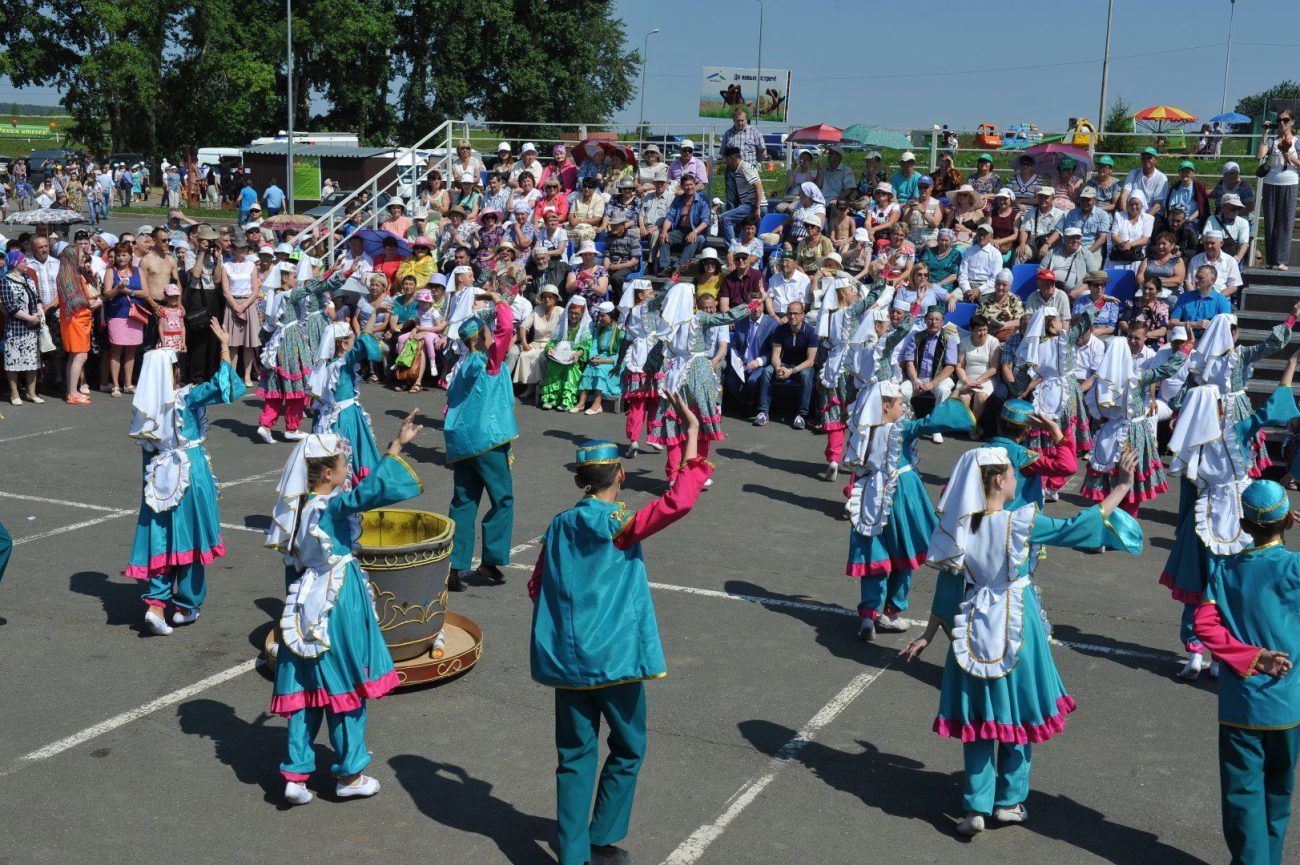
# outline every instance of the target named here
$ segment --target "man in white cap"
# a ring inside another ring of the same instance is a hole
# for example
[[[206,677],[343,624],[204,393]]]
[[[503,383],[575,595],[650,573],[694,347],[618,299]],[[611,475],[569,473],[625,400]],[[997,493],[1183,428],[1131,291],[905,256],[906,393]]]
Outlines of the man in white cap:
[[[539,186],[544,169],[537,157],[537,149],[535,143],[527,142],[522,146],[519,159],[510,170],[510,185],[517,189],[519,185],[519,175],[526,172],[534,176],[534,186]]]
[[[1229,297],[1243,284],[1238,263],[1234,258],[1223,252],[1224,231],[1211,228],[1202,233],[1204,251],[1193,256],[1187,268],[1185,291],[1192,291],[1195,287],[1195,270],[1206,264],[1214,268],[1216,275],[1214,287],[1225,297]]]
[[[982,294],[993,292],[995,285],[995,277],[1002,268],[1003,263],[1001,254],[991,242],[994,227],[986,222],[979,225],[975,231],[975,242],[962,253],[962,261],[958,274],[958,287],[967,302],[978,302]]]
[[[843,146],[838,143],[832,143],[825,146],[827,164],[817,174],[816,182],[828,203],[839,199],[845,192],[856,193],[856,181],[852,168],[843,162]]]
[[[910,201],[918,195],[918,183],[920,175],[915,169],[916,158],[914,153],[909,150],[904,152],[900,157],[900,169],[892,174],[890,181],[896,201],[900,206]]]
[[[1173,414],[1170,404],[1182,389],[1188,374],[1188,368],[1185,363],[1175,371],[1173,375],[1161,380],[1156,390],[1155,413],[1147,418],[1153,426],[1152,433],[1156,433],[1155,425],[1170,420]],[[1156,352],[1145,364],[1145,368],[1154,369],[1166,362],[1184,345],[1188,338],[1188,329],[1182,325],[1169,329],[1169,341]]]
[[[1035,191],[1034,204],[1025,211],[1020,222],[1018,241],[1014,254],[1014,263],[1038,263],[1047,257],[1052,247],[1061,236],[1060,225],[1067,213],[1054,205],[1054,188],[1049,185],[1040,185]]]
[[[1082,247],[1090,256],[1093,269],[1100,268],[1104,254],[1103,250],[1110,233],[1112,221],[1111,215],[1097,205],[1097,188],[1086,184],[1079,192],[1077,205],[1061,221],[1059,228],[1077,227],[1081,230]]]
[[[1248,221],[1242,214],[1244,207],[1242,198],[1237,193],[1225,193],[1219,200],[1219,212],[1206,220],[1206,231],[1220,231],[1223,235],[1223,252],[1235,259],[1240,268],[1249,249],[1251,229]]]
[[[1056,277],[1056,283],[1068,293],[1072,301],[1087,292],[1087,287],[1083,284],[1084,278],[1088,272],[1099,269],[1082,245],[1082,230],[1077,226],[1070,226],[1062,230],[1062,242],[1052,249],[1041,262],[1043,268],[1053,271]]]
[[[669,167],[668,176],[670,183],[679,184],[683,175],[690,175],[694,177],[697,183],[703,186],[707,186],[709,178],[708,169],[704,162],[695,155],[695,143],[690,139],[683,139],[679,145],[680,154]]]

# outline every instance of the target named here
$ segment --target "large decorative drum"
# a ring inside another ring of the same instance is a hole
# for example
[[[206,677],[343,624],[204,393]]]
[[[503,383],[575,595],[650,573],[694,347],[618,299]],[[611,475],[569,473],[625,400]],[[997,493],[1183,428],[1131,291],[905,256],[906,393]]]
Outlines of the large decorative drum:
[[[447,610],[446,586],[454,525],[450,518],[434,513],[409,509],[389,508],[366,512],[362,516],[362,534],[354,556],[369,578],[377,618],[394,661],[400,662],[429,654],[443,631]]]

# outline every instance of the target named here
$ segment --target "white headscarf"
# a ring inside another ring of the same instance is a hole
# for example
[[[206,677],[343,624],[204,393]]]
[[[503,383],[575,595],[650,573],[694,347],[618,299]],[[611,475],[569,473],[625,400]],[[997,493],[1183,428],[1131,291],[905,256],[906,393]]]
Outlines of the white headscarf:
[[[1035,367],[1045,358],[1046,345],[1044,339],[1046,332],[1045,327],[1046,307],[1041,307],[1034,312],[1017,352],[1017,361],[1022,364]]]
[[[1196,344],[1188,360],[1187,366],[1190,373],[1196,375],[1204,384],[1212,384],[1226,389],[1230,381],[1231,365],[1234,361],[1233,350],[1236,345],[1231,331],[1236,322],[1235,316],[1224,313],[1216,314]]]
[[[1221,391],[1213,385],[1202,385],[1189,389],[1182,405],[1169,442],[1169,448],[1174,455],[1171,465],[1171,471],[1181,474],[1189,480],[1194,481],[1200,476],[1202,459],[1207,456],[1205,446],[1222,440],[1224,428],[1222,416],[1223,407]]]
[[[970,528],[971,516],[986,511],[987,503],[981,469],[986,466],[1010,465],[1010,458],[1005,448],[985,446],[967,451],[958,461],[938,505],[939,523],[931,539],[928,551],[927,563],[936,568],[961,572],[964,566],[966,549],[971,533]]]
[[[675,354],[686,357],[690,352],[690,326],[695,316],[695,285],[685,282],[678,282],[668,293],[663,306],[661,317],[666,325],[670,328],[669,343]]]
[[[553,338],[557,343],[566,341],[573,345],[580,343],[590,335],[591,321],[590,316],[585,313],[581,316],[576,329],[571,335],[568,314],[570,308],[575,307],[586,310],[587,304],[586,298],[581,295],[574,295],[569,301],[557,327]]]
[[[1096,396],[1098,407],[1102,409],[1115,408],[1123,410],[1127,408],[1126,400],[1131,389],[1131,383],[1134,373],[1132,355],[1126,339],[1116,336],[1107,345],[1097,373]]]
[[[623,293],[618,303],[618,308],[623,311],[623,319],[626,320],[628,311],[635,307],[637,293],[646,289],[653,288],[653,284],[647,279],[633,279],[625,282]]]
[[[132,419],[129,435],[136,440],[148,451],[155,453],[145,473],[144,501],[155,513],[162,513],[172,509],[180,502],[190,484],[190,461],[182,446],[177,392],[173,385],[173,366],[176,361],[176,354],[170,349],[156,349],[145,353],[140,376],[132,403]]]
[[[814,183],[807,181],[800,185],[801,192],[817,204],[825,205],[825,198],[819,187]]]
[[[875,325],[879,322],[888,322],[889,318],[888,313],[883,308],[873,307],[866,316],[850,339],[850,366],[853,374],[858,381],[859,387],[864,387],[870,383],[874,377],[878,361],[876,348],[881,339],[876,332]]]
[[[336,350],[338,341],[346,338],[353,333],[350,326],[347,322],[334,322],[323,331],[316,359],[318,363],[314,366],[309,379],[309,391],[315,397],[332,401],[333,391],[338,382],[343,359],[335,359]]]
[[[342,440],[337,435],[312,433],[297,444],[287,462],[277,485],[277,497],[272,516],[272,523],[266,534],[266,545],[282,552],[290,553],[300,508],[307,495],[311,492],[308,482],[306,459],[333,456],[343,452]]]
[[[448,326],[446,330],[446,337],[454,343],[459,339],[459,329],[461,324],[473,315],[473,307],[476,291],[475,285],[467,285],[457,289],[453,295],[448,316]]]
[[[1244,549],[1251,539],[1240,528],[1242,512],[1240,496],[1250,481],[1234,425],[1225,421],[1222,393],[1215,385],[1202,385],[1190,389],[1180,411],[1169,445],[1174,454],[1170,469],[1171,474],[1180,474],[1197,487],[1198,495],[1195,506],[1194,525],[1198,536],[1210,551],[1218,555],[1232,555]]]

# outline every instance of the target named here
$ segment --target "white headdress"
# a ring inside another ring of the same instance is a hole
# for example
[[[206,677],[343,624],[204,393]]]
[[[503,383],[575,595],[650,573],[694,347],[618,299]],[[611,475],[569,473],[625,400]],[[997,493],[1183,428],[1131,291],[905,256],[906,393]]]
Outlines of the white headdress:
[[[266,545],[286,553],[290,551],[301,505],[311,491],[309,486],[306,460],[310,458],[330,457],[344,452],[341,438],[337,435],[312,433],[297,444],[287,462],[277,486],[277,497],[272,516],[272,523],[266,534]]]
[[[156,514],[168,511],[177,505],[188,488],[190,479],[190,461],[182,448],[180,437],[177,394],[173,384],[173,366],[176,361],[176,353],[168,349],[156,349],[145,353],[140,376],[132,403],[132,419],[129,435],[138,441],[148,450],[156,453],[147,467],[144,489],[145,502]]]
[[[961,572],[963,566],[970,532],[971,517],[988,509],[983,481],[982,467],[1010,465],[1011,461],[1006,449],[998,447],[979,447],[968,451],[958,460],[938,505],[940,516],[939,523],[932,536],[928,551],[928,564],[934,567]]]
[[[1129,392],[1131,382],[1134,372],[1132,355],[1126,339],[1116,337],[1108,343],[1097,373],[1096,395],[1098,406],[1102,408],[1123,407]]]
[[[1230,555],[1239,552],[1250,542],[1240,525],[1242,510],[1240,496],[1250,480],[1234,424],[1224,422],[1222,392],[1214,384],[1189,388],[1168,446],[1175,454],[1170,466],[1170,474],[1181,475],[1198,488],[1194,519],[1196,533],[1209,550],[1218,555]]]
[[[1235,346],[1235,341],[1232,334],[1232,328],[1236,323],[1236,317],[1229,314],[1221,313],[1213,317],[1188,358],[1187,369],[1205,383],[1223,386],[1228,383],[1232,358],[1231,353]]]
[[[1034,312],[1017,353],[1017,360],[1021,363],[1032,367],[1037,365],[1046,358],[1048,347],[1044,341],[1046,334],[1045,322],[1046,318],[1046,307],[1041,307]]]

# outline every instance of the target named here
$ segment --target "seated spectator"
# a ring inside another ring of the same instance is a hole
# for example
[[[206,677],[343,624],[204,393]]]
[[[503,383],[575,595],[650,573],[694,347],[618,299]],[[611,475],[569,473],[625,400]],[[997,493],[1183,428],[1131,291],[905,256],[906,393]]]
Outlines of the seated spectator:
[[[908,279],[916,261],[916,248],[907,237],[907,228],[901,223],[897,223],[891,228],[887,244],[877,249],[876,257],[872,262],[869,272],[873,279],[882,279],[895,287]]]
[[[637,171],[636,186],[638,195],[643,196],[654,190],[656,181],[662,180],[666,183],[668,179],[668,165],[662,161],[662,154],[657,145],[650,143],[643,149],[640,163]]]
[[[721,270],[721,261],[716,249],[709,247],[704,249],[692,263],[694,271],[695,294],[697,299],[704,296],[711,296],[716,302],[722,285]]]
[[[1202,236],[1204,251],[1193,256],[1189,264],[1189,269],[1193,272],[1200,267],[1206,265],[1213,267],[1216,273],[1215,288],[1226,298],[1231,296],[1243,283],[1239,266],[1235,258],[1223,252],[1223,232],[1209,228]]]
[[[1039,186],[1035,194],[1034,205],[1027,209],[1021,218],[1018,241],[1014,254],[1014,263],[1038,263],[1048,256],[1052,247],[1061,236],[1061,224],[1068,212],[1060,209],[1054,203],[1053,187],[1047,186]]]
[[[583,354],[582,371],[578,385],[579,391],[576,403],[568,410],[572,413],[583,412],[589,416],[603,413],[603,399],[616,400],[622,395],[621,376],[619,369],[619,358],[622,345],[622,332],[616,323],[617,309],[613,302],[603,301],[595,307],[596,319],[588,340],[578,347]],[[586,408],[589,394],[592,399],[591,408]]]
[[[883,182],[877,185],[873,193],[873,201],[869,204],[865,217],[865,226],[871,234],[873,244],[878,244],[886,239],[889,231],[901,218],[901,207],[894,199],[894,187],[889,183]]]
[[[977,430],[988,399],[992,396],[995,378],[998,372],[1000,359],[1000,341],[990,333],[990,320],[978,314],[970,321],[970,334],[961,339],[956,372],[957,386],[953,393],[970,408],[977,421]]]
[[[805,311],[812,302],[811,278],[799,268],[797,260],[792,256],[782,256],[780,260],[780,271],[772,276],[768,282],[768,314],[781,323],[788,322],[788,308],[791,303],[799,303]]]
[[[384,274],[391,286],[397,286],[396,272],[406,258],[399,253],[397,237],[384,237],[380,255],[373,260],[373,270]]]
[[[540,246],[535,248],[527,266],[526,272],[529,279],[529,291],[532,296],[536,297],[541,288],[547,285],[559,286],[566,285],[569,268],[562,256],[557,254],[550,248]]]
[[[1254,190],[1250,184],[1242,181],[1240,166],[1236,161],[1229,161],[1222,167],[1222,179],[1216,184],[1211,193],[1216,213],[1221,213],[1224,196],[1230,194],[1237,195],[1241,209],[1239,214],[1249,221],[1253,219],[1256,200]]]
[[[1145,146],[1140,151],[1140,166],[1129,171],[1125,178],[1115,213],[1115,221],[1119,222],[1122,214],[1130,214],[1127,199],[1135,193],[1141,193],[1143,210],[1147,215],[1154,216],[1162,213],[1169,188],[1167,176],[1157,168],[1158,151],[1153,146]]]
[[[507,240],[503,240],[494,248],[492,257],[483,267],[488,273],[488,279],[494,289],[508,301],[525,290],[527,278],[524,263],[519,260],[518,251],[514,245]],[[515,320],[521,320],[527,313],[522,310]]]
[[[512,217],[506,225],[506,237],[521,253],[521,260],[527,263],[531,254],[536,228],[532,209],[527,202],[520,200],[515,200],[513,207]]]
[[[1149,280],[1155,279],[1161,286],[1158,296],[1165,298],[1177,293],[1181,293],[1186,277],[1185,261],[1179,254],[1175,237],[1172,232],[1165,231],[1157,234],[1150,247],[1149,255],[1141,262],[1136,274],[1139,285],[1144,285]]]
[[[1175,206],[1182,206],[1188,222],[1195,229],[1200,225],[1208,214],[1208,194],[1203,184],[1194,177],[1196,164],[1189,160],[1183,160],[1180,164],[1176,181],[1169,184],[1165,202],[1165,212],[1167,213]]]
[[[688,174],[693,177],[696,186],[707,186],[709,180],[708,169],[704,162],[695,155],[695,145],[691,139],[683,139],[679,144],[679,157],[669,166],[668,175],[669,183],[677,183],[681,192],[680,182],[682,177]]]
[[[959,290],[967,302],[978,302],[981,294],[992,292],[994,279],[1003,266],[1003,255],[992,242],[994,227],[987,222],[979,225],[975,232],[975,242],[963,252],[957,282]]]
[[[1017,354],[1032,316],[1027,313],[1021,316],[1018,328],[1009,336],[1002,341],[998,380],[994,390],[995,398],[1002,401],[1014,398],[1024,399],[1029,392],[1030,379],[1027,368],[1017,362]]]
[[[473,252],[477,247],[477,224],[469,221],[465,209],[454,204],[447,212],[437,241],[436,260],[443,262],[444,271],[448,269],[448,263],[452,258],[457,247],[466,247]]]
[[[1084,185],[1084,179],[1076,173],[1076,162],[1068,156],[1062,156],[1058,161],[1054,179],[1052,183],[1054,206],[1063,212],[1067,212],[1076,206],[1079,193]]]
[[[480,213],[478,220],[480,229],[477,235],[477,246],[473,257],[474,263],[480,270],[489,266],[492,262],[497,246],[505,240],[506,230],[503,221],[503,214],[496,210],[484,208]]]
[[[1251,230],[1249,222],[1243,215],[1243,199],[1234,193],[1225,193],[1219,200],[1219,213],[1206,219],[1206,230],[1214,230],[1223,233],[1222,251],[1236,260],[1239,268],[1243,266],[1245,257],[1249,250]]]
[[[339,257],[340,270],[351,270],[355,276],[360,277],[373,269],[374,263],[372,257],[364,251],[365,243],[362,237],[349,236],[345,249]],[[392,246],[396,249],[396,241]]]
[[[1011,191],[1004,187],[995,193],[987,221],[993,227],[992,242],[1002,257],[1002,265],[1010,262],[1011,254],[1019,239],[1020,211],[1013,201]]]
[[[911,401],[917,417],[924,417],[939,403],[945,401],[951,394],[955,386],[954,375],[959,357],[960,341],[958,334],[944,329],[944,308],[932,307],[926,312],[923,330],[913,330],[902,342],[899,356],[905,378],[901,386],[904,396]],[[932,436],[934,443],[942,443],[943,437],[937,433]]]
[[[409,274],[415,277],[417,285],[423,286],[427,284],[429,277],[436,271],[435,260],[431,254],[432,241],[426,237],[421,237],[414,240],[411,245],[412,254],[400,264],[396,271],[396,276],[399,280]]]
[[[1192,268],[1192,290],[1186,291],[1177,299],[1170,313],[1170,326],[1175,327],[1183,326],[1190,329],[1194,338],[1199,338],[1216,314],[1231,314],[1231,305],[1226,296],[1218,290],[1218,272],[1213,265],[1204,263]]]
[[[608,232],[606,237],[605,264],[609,277],[613,297],[621,297],[623,285],[628,276],[641,270],[641,246],[639,240],[627,229],[630,223],[628,215],[621,209],[613,212],[608,219]]]
[[[728,248],[727,267],[733,269],[739,266],[742,258],[746,262],[745,266],[751,267],[758,271],[764,252],[763,242],[756,236],[759,225],[757,218],[751,218],[741,223],[739,238]]]
[[[1019,297],[1012,292],[1013,274],[1009,269],[1002,269],[995,278],[993,293],[982,296],[977,311],[977,316],[987,321],[994,337],[1000,342],[1004,342],[1016,329],[1020,320],[1025,314],[1023,305]]]
[[[975,174],[970,176],[966,180],[966,185],[970,185],[977,196],[990,196],[1003,186],[1001,179],[994,171],[994,159],[989,153],[981,153],[977,159],[977,169]],[[951,201],[953,189],[940,194],[947,195]]]
[[[1145,193],[1135,188],[1128,196],[1123,213],[1118,213],[1112,223],[1110,249],[1106,264],[1107,269],[1128,269],[1136,271],[1142,259],[1153,232],[1154,217],[1146,211]]]
[[[587,240],[582,243],[574,257],[579,260],[570,266],[570,272],[566,281],[566,287],[570,296],[577,294],[583,296],[594,317],[597,306],[609,298],[609,273],[603,264],[598,262],[598,254],[593,241]]]
[[[799,402],[797,412],[792,421],[792,428],[801,430],[805,428],[815,382],[814,368],[819,342],[815,329],[805,322],[806,309],[803,303],[794,300],[786,308],[787,320],[773,331],[770,342],[771,348],[769,365],[764,366],[759,386],[758,412],[753,422],[756,427],[768,423],[773,385],[799,388]]]
[[[814,216],[821,218],[824,224],[826,213],[826,204],[825,199],[816,183],[805,182],[799,188],[797,201],[790,204],[791,219],[786,222],[786,232],[791,242],[796,242],[806,236],[806,222],[809,217]]]
[[[640,199],[641,209],[637,219],[639,237],[648,237],[657,242],[662,221],[666,216],[673,198],[667,194],[667,178],[656,177],[651,184],[651,191],[644,194]],[[652,245],[650,252],[652,259],[657,251]]]
[[[856,280],[861,281],[866,278],[872,261],[873,253],[870,234],[866,228],[855,228],[853,240],[842,253],[844,270],[850,274]]]
[[[822,232],[821,217],[811,215],[806,218],[804,223],[806,235],[797,245],[794,254],[802,269],[811,276],[816,273],[825,257],[833,252],[834,248],[829,238],[825,237]]]
[[[962,251],[955,246],[956,235],[951,228],[941,228],[937,231],[935,246],[922,249],[920,258],[930,269],[932,282],[951,291],[955,290],[962,261]]]
[[[607,233],[609,229],[609,222],[614,213],[621,212],[626,216],[627,220],[626,224],[627,232],[635,237],[639,236],[638,221],[642,208],[642,203],[637,194],[637,183],[631,178],[624,178],[619,181],[616,194],[607,200],[603,221],[601,227],[601,233]]]
[[[568,219],[568,233],[574,243],[597,239],[599,231],[604,222],[607,198],[597,190],[597,179],[592,177],[581,179],[581,190],[578,196],[571,202]]]
[[[1057,226],[1062,232],[1067,228],[1079,228],[1081,235],[1083,248],[1091,258],[1091,269],[1098,269],[1105,257],[1103,251],[1108,241],[1112,223],[1111,215],[1100,207],[1098,195],[1096,187],[1089,185],[1080,190],[1077,206],[1068,213]]]
[[[417,307],[414,317],[406,321],[397,339],[397,354],[401,355],[403,346],[411,337],[422,343],[423,351],[417,353],[412,366],[415,371],[408,390],[411,394],[420,392],[425,369],[437,373],[437,353],[445,342],[443,335],[448,323],[437,307],[432,292],[426,288],[418,291],[415,296]]]
[[[469,220],[476,220],[483,207],[483,194],[476,189],[481,180],[478,172],[467,172],[459,175],[459,180],[451,198],[453,205],[464,209]]]
[[[817,184],[826,202],[832,202],[838,199],[847,191],[852,191],[856,185],[852,169],[844,163],[842,146],[837,143],[832,143],[825,146],[826,166],[818,173]]]
[[[543,217],[547,209],[554,209],[562,223],[568,220],[569,205],[569,198],[561,191],[561,179],[557,176],[549,176],[543,181],[542,194],[538,197],[534,206],[534,212],[535,218]]]
[[[905,302],[914,316],[920,318],[924,311],[939,306],[944,307],[945,311],[950,312],[954,310],[961,294],[933,283],[929,269],[923,262],[918,262],[913,267],[907,283],[898,287],[895,296],[895,302]]]
[[[1194,255],[1201,247],[1200,235],[1195,225],[1188,220],[1186,211],[1182,204],[1175,204],[1165,215],[1166,230],[1170,232],[1175,238],[1175,246],[1179,253],[1187,256]],[[1150,243],[1146,254],[1150,255]]]
[[[1114,161],[1112,157],[1104,154],[1096,158],[1094,176],[1086,182],[1085,187],[1093,189],[1097,208],[1108,215],[1112,215],[1116,208],[1118,198],[1122,190],[1122,184],[1114,175]],[[1082,204],[1083,190],[1080,190],[1080,204]],[[1085,228],[1085,238],[1088,233]]]
[[[855,206],[858,211],[864,211],[869,204],[877,185],[887,179],[886,173],[883,169],[883,159],[880,152],[874,150],[868,152],[864,160],[863,170],[857,190],[858,196]]]
[[[1133,323],[1129,331],[1124,337],[1128,343],[1134,369],[1139,370],[1144,369],[1156,352],[1157,348],[1149,344],[1146,323],[1139,319]]]
[[[1140,292],[1125,303],[1118,320],[1119,333],[1128,336],[1138,325],[1143,328],[1147,344],[1158,349],[1164,342],[1169,328],[1170,306],[1159,297],[1162,290],[1161,280],[1156,276],[1148,276],[1141,284]]]
[[[696,250],[706,237],[710,223],[710,205],[706,194],[697,191],[694,174],[683,174],[679,180],[681,191],[673,200],[661,225],[659,234],[657,272],[666,273],[672,269],[674,254],[679,266],[682,261],[688,262],[694,258]]]
[[[395,197],[387,203],[388,216],[379,226],[381,230],[388,231],[399,237],[405,237],[413,221],[405,215],[406,205],[402,199]]]
[[[520,349],[512,375],[513,383],[526,386],[521,398],[526,401],[534,400],[543,378],[546,364],[545,348],[555,332],[564,313],[560,306],[560,292],[554,284],[547,284],[539,291],[537,307],[519,325],[518,337]]]
[[[1058,284],[1068,292],[1072,300],[1087,291],[1083,284],[1084,277],[1089,271],[1097,269],[1083,245],[1082,231],[1076,226],[1071,226],[1063,230],[1060,245],[1052,249],[1042,262],[1042,267],[1052,270],[1056,274]]]
[[[729,346],[733,361],[724,366],[723,383],[727,392],[740,403],[742,411],[747,413],[756,409],[763,372],[772,355],[770,339],[780,323],[762,309],[751,311],[750,315],[733,325]],[[746,303],[766,298],[761,288],[751,288]],[[737,369],[743,370],[743,378],[737,373]]]
[[[815,154],[811,149],[804,147],[798,150],[795,155],[795,162],[788,173],[785,193],[787,197],[797,196],[803,183],[810,182],[817,186],[817,179],[820,172],[814,163]],[[791,209],[783,204],[776,207],[779,212],[787,212]]]
[[[985,216],[984,196],[976,192],[968,183],[955,191],[950,197],[951,205],[948,215],[949,227],[954,231],[956,244],[963,249],[973,243],[976,229],[986,221]]]
[[[946,150],[939,154],[935,170],[931,176],[933,183],[932,193],[937,198],[942,198],[961,186],[964,181],[962,172],[955,168],[953,152]],[[981,158],[988,158],[986,153]],[[990,192],[994,191],[998,187],[994,187]],[[924,183],[924,178],[919,183]],[[989,164],[991,168],[991,157]]]
[[[1017,160],[1015,172],[1008,181],[1006,187],[1010,190],[1014,203],[1021,207],[1029,207],[1033,202],[1038,188],[1046,182],[1037,172],[1036,162],[1034,156],[1027,154],[1022,154]]]
[[[587,314],[586,303],[580,294],[570,299],[565,308],[565,312],[546,347],[546,361],[538,399],[540,407],[544,410],[568,411],[576,404],[579,382],[582,374],[583,346],[590,346],[591,319]]]
[[[945,211],[939,200],[933,196],[934,180],[929,176],[921,176],[918,181],[918,196],[901,207],[900,222],[905,228],[908,240],[918,249],[927,248],[935,242],[938,230],[945,217]]]
[[[495,210],[503,214],[511,212],[513,203],[513,191],[508,185],[509,174],[495,171],[489,174],[487,187],[483,194],[483,210]],[[419,211],[415,211],[418,218]]]
[[[852,241],[856,228],[856,223],[843,203],[836,203],[832,202],[827,209],[827,228],[825,232],[837,252],[843,253]]]
[[[918,184],[920,176],[915,167],[916,159],[915,154],[910,151],[904,151],[900,157],[900,168],[891,175],[890,182],[891,192],[900,207],[915,198],[918,193]]]
[[[1103,302],[1102,307],[1096,312],[1091,333],[1098,337],[1109,337],[1115,333],[1118,325],[1119,306],[1116,300],[1105,293],[1110,277],[1105,271],[1091,271],[1085,277],[1084,282],[1089,292],[1079,297],[1073,302],[1072,315],[1080,315],[1090,307],[1096,307],[1097,302]]]
[[[730,327],[724,324],[710,327],[705,331],[705,348],[709,362],[719,387],[721,382],[721,365],[725,360],[729,352]],[[696,303],[697,311],[709,314],[717,312],[718,306],[716,299],[709,295],[699,295]]]
[[[1057,287],[1057,280],[1055,272],[1045,268],[1039,270],[1036,278],[1037,290],[1031,293],[1025,301],[1025,312],[1031,314],[1043,307],[1049,307],[1054,309],[1062,322],[1068,321],[1070,317],[1071,303],[1067,292]]]
[[[752,253],[738,241],[734,244],[729,252],[729,259],[735,262],[724,278],[718,296],[721,311],[726,312],[735,307],[747,304],[755,291],[762,293],[764,284],[763,275],[751,263],[753,259]]]

